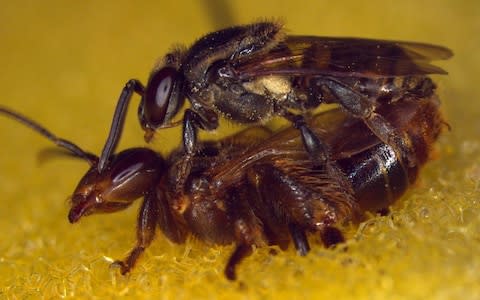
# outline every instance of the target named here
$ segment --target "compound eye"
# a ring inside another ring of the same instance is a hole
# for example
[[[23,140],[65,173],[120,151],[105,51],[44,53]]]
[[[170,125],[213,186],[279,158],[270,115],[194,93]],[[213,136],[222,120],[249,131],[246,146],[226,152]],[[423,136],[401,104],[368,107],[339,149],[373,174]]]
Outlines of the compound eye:
[[[142,111],[144,121],[149,128],[156,128],[162,125],[167,121],[166,116],[170,102],[178,100],[171,97],[174,93],[174,89],[177,82],[178,73],[176,69],[170,67],[166,67],[151,75],[145,94],[143,104],[144,106]]]
[[[157,155],[154,151],[143,148],[132,148],[119,153],[112,162],[112,167],[108,182],[109,182],[108,188],[103,191],[104,198],[114,201],[118,200],[135,199],[141,196],[147,191],[152,188],[158,179],[163,173],[163,159]]]

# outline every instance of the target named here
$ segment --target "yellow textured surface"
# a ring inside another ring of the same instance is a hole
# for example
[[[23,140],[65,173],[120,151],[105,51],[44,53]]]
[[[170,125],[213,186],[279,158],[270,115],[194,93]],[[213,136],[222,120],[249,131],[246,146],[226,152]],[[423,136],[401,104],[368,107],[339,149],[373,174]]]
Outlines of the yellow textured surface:
[[[123,257],[133,244],[137,205],[122,213],[89,217],[74,225],[68,224],[66,199],[87,167],[85,163],[73,160],[55,159],[39,164],[37,153],[51,144],[18,124],[4,118],[0,118],[0,231],[0,298],[14,299],[63,298],[115,298],[122,295],[131,298],[291,299],[307,297],[311,299],[480,299],[480,214],[479,193],[480,171],[480,5],[479,1],[318,1],[243,1],[231,1],[235,22],[244,23],[264,17],[283,17],[291,33],[354,36],[424,41],[446,45],[454,50],[455,58],[442,64],[451,74],[447,77],[436,77],[444,111],[453,130],[442,135],[435,160],[425,168],[417,185],[393,208],[391,216],[375,218],[348,233],[348,251],[322,249],[318,241],[312,241],[313,249],[307,257],[297,257],[293,250],[270,257],[267,249],[259,249],[239,267],[239,282],[227,282],[221,272],[232,247],[208,247],[192,239],[185,245],[175,246],[159,236],[130,276],[123,277],[109,267],[110,259]],[[188,43],[217,26],[205,5],[208,1],[145,1],[2,1],[0,5],[0,102],[39,120],[58,135],[69,138],[91,151],[99,152],[106,136],[116,99],[126,80],[133,77],[145,80],[154,61],[175,43]],[[132,106],[121,148],[143,144],[142,135],[136,120],[137,99]],[[179,142],[179,131],[173,130],[159,134],[154,148],[167,151]]]

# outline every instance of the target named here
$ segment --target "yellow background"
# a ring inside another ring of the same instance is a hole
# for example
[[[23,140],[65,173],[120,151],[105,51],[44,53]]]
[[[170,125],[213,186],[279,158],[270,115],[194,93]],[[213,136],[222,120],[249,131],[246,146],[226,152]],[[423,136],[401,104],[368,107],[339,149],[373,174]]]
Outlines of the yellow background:
[[[374,299],[474,299],[480,297],[480,214],[479,195],[480,165],[480,37],[480,1],[470,1],[304,1],[227,1],[169,1],[12,1],[0,0],[0,102],[36,119],[59,135],[70,139],[87,149],[98,153],[105,139],[118,93],[129,78],[145,80],[153,63],[175,43],[191,43],[202,34],[232,23],[245,23],[263,18],[283,17],[291,34],[334,35],[421,41],[445,45],[453,49],[456,57],[440,64],[450,72],[449,76],[436,77],[444,111],[453,130],[442,135],[435,160],[424,169],[418,184],[394,207],[391,216],[375,218],[348,233],[347,251],[325,250],[316,239],[312,239],[313,249],[307,257],[298,257],[292,249],[274,256],[268,255],[268,249],[260,249],[239,267],[239,282],[228,282],[223,275],[223,267],[233,247],[208,247],[194,239],[181,246],[171,244],[159,235],[130,276],[123,277],[109,267],[109,260],[123,257],[133,244],[137,206],[117,214],[91,216],[72,226],[66,219],[68,208],[66,199],[87,167],[86,163],[68,159],[51,159],[39,164],[38,152],[52,144],[22,126],[5,118],[0,120],[0,298],[27,299],[71,297],[78,298],[114,298],[119,295],[142,298],[260,298],[293,299],[297,298]],[[133,102],[120,148],[144,144],[136,117],[137,97]],[[153,147],[165,153],[180,142],[178,129],[158,134]],[[225,134],[233,126],[225,125],[220,133]]]

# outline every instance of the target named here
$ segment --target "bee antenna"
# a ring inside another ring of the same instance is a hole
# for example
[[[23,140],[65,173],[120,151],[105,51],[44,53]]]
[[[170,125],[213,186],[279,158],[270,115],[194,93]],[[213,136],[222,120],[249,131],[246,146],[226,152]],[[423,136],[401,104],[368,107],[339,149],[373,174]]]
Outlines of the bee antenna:
[[[136,93],[143,96],[145,89],[141,83],[141,82],[135,79],[130,79],[127,83],[123,89],[118,100],[111,126],[110,131],[103,149],[98,160],[97,168],[99,173],[100,173],[105,169],[112,154],[115,150],[119,141],[122,132],[129,103],[132,97],[133,93]]]
[[[76,157],[81,158],[88,161],[92,166],[98,162],[98,157],[91,153],[83,150],[78,146],[72,142],[58,137],[42,126],[36,122],[23,115],[12,110],[8,108],[0,106],[0,113],[1,113],[25,125],[48,139],[54,143],[58,146],[67,150],[72,153]]]

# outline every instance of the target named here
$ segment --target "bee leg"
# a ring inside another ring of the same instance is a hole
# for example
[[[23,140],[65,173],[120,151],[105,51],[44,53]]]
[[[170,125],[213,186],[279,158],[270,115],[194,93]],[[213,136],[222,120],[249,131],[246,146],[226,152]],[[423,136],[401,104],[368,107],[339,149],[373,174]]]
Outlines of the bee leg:
[[[388,121],[384,119],[384,117],[379,114],[372,112],[364,121],[366,124],[378,138],[388,145],[392,146],[395,152],[399,158],[404,159],[407,163],[409,167],[413,167],[417,165],[417,161],[415,153],[412,147],[412,142],[404,132],[400,132],[390,125]]]
[[[301,256],[305,256],[310,250],[310,248],[307,237],[306,238],[305,230],[298,226],[298,225],[291,223],[288,227],[296,249],[298,254]]]
[[[236,280],[236,272],[235,268],[241,261],[252,253],[252,249],[251,245],[241,243],[236,246],[236,247],[234,251],[231,255],[225,268],[224,273],[228,280]]]
[[[137,241],[136,246],[132,249],[127,257],[123,260],[118,260],[111,264],[114,266],[119,266],[121,274],[124,275],[130,271],[134,266],[137,260],[144,251],[151,243],[154,239],[156,226],[159,212],[158,208],[157,199],[153,192],[146,195],[140,209],[137,221]]]
[[[346,242],[344,236],[340,230],[334,227],[330,226],[327,226],[321,233],[321,238],[323,243],[327,248],[332,247],[338,244]]]
[[[325,85],[335,97],[341,106],[355,117],[361,118],[373,133],[383,142],[393,147],[398,156],[405,159],[410,167],[416,166],[417,162],[415,154],[411,146],[411,142],[405,134],[397,130],[384,118],[375,112],[376,106],[376,102],[364,95],[354,90],[350,87],[334,79],[327,78],[321,80],[321,84]]]
[[[292,122],[293,126],[299,130],[300,130],[302,139],[304,146],[310,157],[316,166],[323,165],[329,158],[329,150],[327,145],[320,139],[317,136],[307,125],[305,120],[303,116],[294,114],[284,109],[280,109],[279,114],[291,122]]]
[[[157,221],[159,228],[162,232],[164,236],[174,243],[180,244],[185,242],[187,235],[186,229],[177,222],[173,214],[173,211],[178,208],[171,207],[169,202],[166,198],[165,192],[166,186],[162,185],[157,186],[158,208],[158,214]],[[171,201],[179,201],[174,199]]]
[[[205,109],[202,107],[197,107],[196,111],[189,109],[185,111],[183,119],[183,147],[185,156],[180,166],[178,171],[176,185],[175,189],[176,193],[183,193],[184,186],[187,178],[190,173],[192,161],[195,154],[198,134],[198,128],[209,131],[218,128],[218,117],[216,113],[210,110]]]
[[[233,223],[233,230],[237,247],[231,255],[225,268],[225,276],[230,280],[236,280],[236,275],[235,268],[241,261],[252,253],[252,245],[261,246],[266,245],[266,239],[264,231],[264,226],[254,213],[248,202],[253,197],[258,197],[256,189],[251,186],[246,189],[240,188],[236,189],[232,189],[228,197],[228,204],[227,213],[230,219],[234,220]]]

